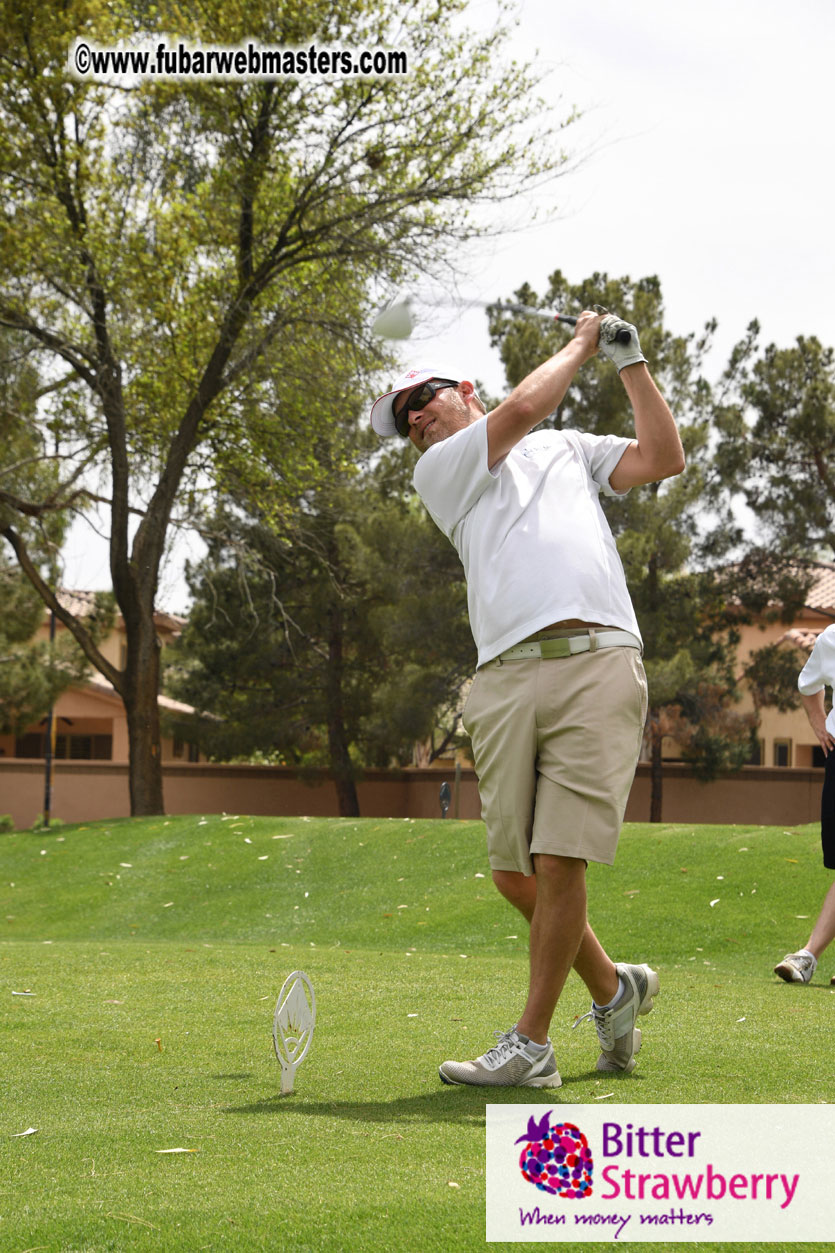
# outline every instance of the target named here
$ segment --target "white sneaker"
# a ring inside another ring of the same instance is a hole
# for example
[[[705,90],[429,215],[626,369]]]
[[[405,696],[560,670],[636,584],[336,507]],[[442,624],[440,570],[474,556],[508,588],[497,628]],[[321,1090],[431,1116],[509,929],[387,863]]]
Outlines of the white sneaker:
[[[593,1003],[592,1009],[575,1023],[575,1027],[589,1016],[593,1018],[602,1051],[596,1063],[597,1071],[617,1071],[629,1073],[635,1068],[637,1054],[641,1046],[641,1032],[635,1026],[638,1015],[645,1015],[653,1009],[653,998],[659,993],[659,977],[648,965],[633,965],[618,963],[615,968],[620,979],[626,988],[614,1007],[602,1008]]]
[[[787,982],[809,983],[814,975],[817,965],[817,960],[811,953],[804,952],[788,953],[774,969],[774,973]]]
[[[475,1060],[466,1062],[445,1061],[439,1068],[440,1079],[446,1084],[455,1085],[467,1084],[485,1086],[523,1086],[550,1088],[561,1086],[561,1078],[557,1070],[551,1041],[541,1054],[535,1057],[526,1049],[530,1041],[514,1029],[507,1032],[494,1032],[498,1043]]]

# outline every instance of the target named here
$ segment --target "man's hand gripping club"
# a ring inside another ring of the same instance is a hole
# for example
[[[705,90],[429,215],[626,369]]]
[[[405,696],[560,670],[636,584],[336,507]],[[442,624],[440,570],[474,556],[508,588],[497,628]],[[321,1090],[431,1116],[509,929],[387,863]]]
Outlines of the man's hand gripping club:
[[[646,362],[641,350],[636,327],[612,314],[600,305],[595,305],[595,310],[601,317],[599,339],[599,352],[615,365],[619,374],[625,366]],[[625,331],[629,332],[628,339],[621,333]]]

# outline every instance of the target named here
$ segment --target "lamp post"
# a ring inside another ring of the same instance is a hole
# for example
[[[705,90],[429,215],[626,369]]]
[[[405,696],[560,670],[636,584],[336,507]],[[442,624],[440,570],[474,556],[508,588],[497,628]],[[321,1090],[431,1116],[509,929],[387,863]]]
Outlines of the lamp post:
[[[48,712],[46,725],[44,753],[45,769],[45,780],[43,818],[43,824],[45,828],[49,826],[51,812],[52,766],[54,755],[57,722],[55,717],[53,700]],[[54,644],[56,624],[55,614],[53,609],[50,616],[50,667],[52,663],[52,649]]]

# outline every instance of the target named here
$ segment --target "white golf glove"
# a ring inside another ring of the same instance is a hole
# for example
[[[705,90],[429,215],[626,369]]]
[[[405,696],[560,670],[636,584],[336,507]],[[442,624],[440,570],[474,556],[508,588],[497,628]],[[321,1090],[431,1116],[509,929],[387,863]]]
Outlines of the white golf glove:
[[[642,354],[637,331],[635,326],[610,313],[601,306],[595,306],[595,311],[602,315],[599,339],[599,352],[615,364],[619,374],[624,367],[641,362],[646,362],[646,358]],[[624,332],[628,332],[629,337],[627,342]]]

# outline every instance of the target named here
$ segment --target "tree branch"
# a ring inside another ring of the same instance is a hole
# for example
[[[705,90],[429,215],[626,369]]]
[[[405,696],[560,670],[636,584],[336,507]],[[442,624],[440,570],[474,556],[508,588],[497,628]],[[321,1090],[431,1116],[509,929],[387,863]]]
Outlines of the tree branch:
[[[0,307],[0,325],[14,330],[18,330],[30,335],[70,364],[75,372],[93,391],[97,391],[97,377],[95,371],[83,363],[84,358],[93,365],[93,359],[79,346],[71,346],[57,334],[39,326],[31,319],[7,307]]]
[[[77,617],[64,608],[53,591],[45,581],[32,560],[21,536],[12,527],[3,527],[0,531],[12,547],[21,569],[46,605],[73,635],[85,655],[94,667],[107,678],[119,695],[124,697],[123,673],[111,664],[96,646],[91,637]]]

